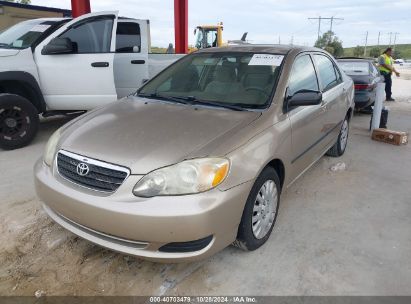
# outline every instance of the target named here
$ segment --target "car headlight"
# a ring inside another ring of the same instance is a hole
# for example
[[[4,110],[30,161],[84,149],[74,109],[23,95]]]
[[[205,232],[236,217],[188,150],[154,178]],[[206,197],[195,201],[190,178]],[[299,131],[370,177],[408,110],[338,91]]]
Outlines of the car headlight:
[[[191,194],[207,191],[214,188],[223,182],[229,171],[229,160],[222,158],[203,158],[184,161],[178,164],[156,170],[143,177],[135,186],[133,190],[133,194],[140,197],[144,197],[165,196]]]
[[[44,162],[49,166],[51,166],[53,162],[56,151],[56,148],[61,135],[61,130],[59,129],[56,131],[55,131],[49,139],[46,145],[43,158],[44,158]]]

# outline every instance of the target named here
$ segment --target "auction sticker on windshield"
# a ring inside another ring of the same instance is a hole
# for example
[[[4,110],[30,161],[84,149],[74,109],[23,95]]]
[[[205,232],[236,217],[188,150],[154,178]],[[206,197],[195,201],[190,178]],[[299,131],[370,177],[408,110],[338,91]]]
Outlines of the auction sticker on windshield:
[[[262,54],[254,54],[250,61],[248,65],[263,66],[280,66],[283,60],[284,56],[282,55]]]
[[[40,24],[35,26],[29,31],[34,32],[41,32],[41,33],[47,30],[50,26],[51,25],[44,24]]]

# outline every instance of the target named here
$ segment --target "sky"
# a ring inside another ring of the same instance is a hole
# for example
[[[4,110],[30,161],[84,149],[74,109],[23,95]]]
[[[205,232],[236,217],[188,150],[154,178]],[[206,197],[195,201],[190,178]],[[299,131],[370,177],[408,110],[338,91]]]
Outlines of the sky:
[[[318,20],[310,20],[307,18],[329,17],[342,18],[345,20],[335,20],[333,24],[333,30],[342,41],[344,47],[364,45],[368,30],[368,45],[377,44],[379,31],[380,33],[380,44],[390,44],[390,35],[393,44],[396,32],[396,44],[411,43],[411,0],[330,0],[326,1],[312,0],[296,0],[292,1],[278,0],[189,0],[189,44],[193,44],[194,40],[193,32],[196,25],[224,23],[223,41],[239,39],[245,31],[249,33],[247,38],[250,43],[278,43],[279,41],[283,44],[313,45],[317,37],[318,29]],[[92,12],[117,10],[121,16],[150,20],[152,46],[166,47],[170,42],[174,44],[174,25],[173,0],[91,0]],[[32,0],[32,4],[70,9],[70,0]],[[330,20],[322,20],[321,25],[321,33],[330,29]]]

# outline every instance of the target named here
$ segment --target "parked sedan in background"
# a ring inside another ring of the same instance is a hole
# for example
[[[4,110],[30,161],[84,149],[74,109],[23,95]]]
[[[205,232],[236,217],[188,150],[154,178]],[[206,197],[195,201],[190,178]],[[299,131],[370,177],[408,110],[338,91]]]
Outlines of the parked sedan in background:
[[[379,72],[374,64],[374,59],[354,58],[341,58],[337,60],[339,65],[346,74],[352,78],[354,82],[355,92],[355,108],[359,110],[363,110],[368,109],[374,104],[376,96],[376,91],[377,85],[382,79]]]
[[[341,156],[346,149],[353,108],[353,81],[341,71],[333,58],[323,50],[312,48],[247,45],[205,49],[186,56],[153,78],[134,94],[122,101],[88,113],[58,130],[49,140],[44,157],[37,162],[35,169],[36,190],[49,216],[62,226],[76,234],[95,243],[121,252],[159,261],[189,261],[207,257],[233,243],[244,250],[256,250],[268,240],[277,218],[281,191],[290,185],[326,153],[331,156]]]

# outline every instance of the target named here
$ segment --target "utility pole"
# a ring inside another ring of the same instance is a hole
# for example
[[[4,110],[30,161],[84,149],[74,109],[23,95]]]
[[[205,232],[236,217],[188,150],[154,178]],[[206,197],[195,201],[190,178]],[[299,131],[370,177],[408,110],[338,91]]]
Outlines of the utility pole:
[[[365,43],[364,52],[364,57],[366,57],[366,53],[368,40],[368,30],[366,33]]]
[[[279,46],[281,43],[281,36],[279,34],[278,41]]]
[[[389,47],[391,47],[392,38],[392,34],[394,33],[391,32],[389,33],[390,37],[389,42]]]
[[[321,21],[324,20],[330,20],[330,30],[332,33],[333,24],[334,20],[345,20],[342,18],[337,18],[333,16],[331,17],[324,17],[318,16],[320,17],[312,18],[307,18],[310,20],[318,20],[318,39],[320,38],[321,26]]]
[[[321,20],[324,19],[324,17],[323,19],[320,15],[318,18],[307,18],[310,20],[314,20],[318,19],[318,39],[320,38],[321,24]]]
[[[380,36],[381,32],[379,32],[378,35],[378,39],[377,46],[381,45],[380,44]]]
[[[393,51],[394,53],[395,51],[396,44],[397,36],[398,35],[400,34],[397,32],[396,32],[395,31],[394,36]]]
[[[291,39],[291,43],[289,44],[293,45],[294,36],[292,34]]]

